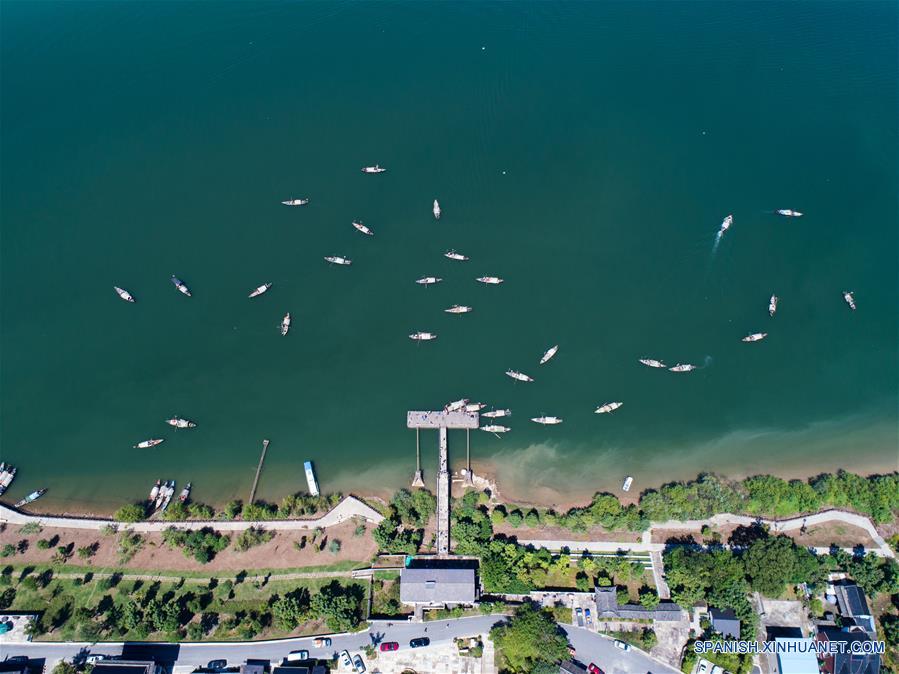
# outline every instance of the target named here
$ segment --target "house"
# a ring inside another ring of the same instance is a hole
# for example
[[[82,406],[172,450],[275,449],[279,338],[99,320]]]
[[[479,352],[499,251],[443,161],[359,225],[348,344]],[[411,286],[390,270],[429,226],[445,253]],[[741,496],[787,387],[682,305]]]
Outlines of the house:
[[[150,660],[126,660],[108,659],[97,662],[94,666],[92,671],[98,674],[156,674],[160,669],[154,661]]]
[[[403,568],[400,577],[400,601],[404,604],[435,608],[449,606],[472,605],[477,599],[477,590],[474,567],[424,567]]]
[[[824,643],[843,643],[842,653],[822,653],[821,671],[825,674],[879,674],[881,665],[881,655],[872,653],[862,654],[851,653],[853,642],[867,642],[873,640],[863,628],[856,626],[840,628],[833,627],[820,627],[815,640]]]
[[[846,581],[834,585],[835,595],[844,626],[855,625],[862,628],[872,637],[876,636],[876,627],[863,591],[857,584]]]
[[[561,663],[560,666],[559,674],[588,674],[588,670],[582,666],[570,660],[566,660]]]
[[[618,604],[616,587],[597,587],[595,593],[597,620],[607,619],[612,620],[640,620],[679,621],[684,618],[684,611],[676,604],[672,602],[661,602],[653,609],[648,609],[639,604]]]
[[[709,610],[710,621],[713,629],[724,637],[738,640],[740,637],[740,622],[732,609],[721,609],[713,608]]]
[[[774,639],[776,647],[776,652],[771,659],[775,660],[777,674],[820,674],[818,663],[814,646],[814,639],[809,638],[787,637],[783,638],[779,637]]]

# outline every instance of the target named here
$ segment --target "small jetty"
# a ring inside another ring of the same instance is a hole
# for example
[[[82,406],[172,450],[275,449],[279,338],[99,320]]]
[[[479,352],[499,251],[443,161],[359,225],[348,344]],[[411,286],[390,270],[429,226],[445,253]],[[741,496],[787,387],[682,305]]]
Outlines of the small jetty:
[[[270,443],[269,439],[264,439],[263,441],[261,454],[252,486],[248,503],[252,504],[254,501],[259,479],[268,447]]]

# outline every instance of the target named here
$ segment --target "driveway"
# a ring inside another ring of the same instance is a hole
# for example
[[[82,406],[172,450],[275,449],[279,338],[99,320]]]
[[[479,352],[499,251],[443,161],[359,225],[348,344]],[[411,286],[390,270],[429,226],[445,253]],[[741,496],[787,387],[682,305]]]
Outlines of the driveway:
[[[626,652],[614,646],[612,639],[581,628],[562,626],[576,650],[574,659],[584,664],[595,663],[606,674],[680,674],[680,670],[673,668],[654,659],[644,652],[632,647]]]

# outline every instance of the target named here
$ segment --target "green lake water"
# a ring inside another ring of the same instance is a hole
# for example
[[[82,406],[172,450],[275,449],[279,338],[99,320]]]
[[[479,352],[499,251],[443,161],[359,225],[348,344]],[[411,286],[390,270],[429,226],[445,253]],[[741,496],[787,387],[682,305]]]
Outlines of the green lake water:
[[[701,472],[807,474],[842,467],[858,471],[895,470],[899,461],[897,129],[897,4],[892,2],[411,3],[5,2],[0,5],[0,457],[20,467],[7,499],[49,486],[43,508],[109,510],[145,495],[157,477],[193,482],[195,498],[212,503],[247,497],[263,437],[272,439],[258,495],[272,500],[305,487],[302,461],[313,460],[323,489],[368,493],[406,484],[414,467],[414,433],[405,428],[405,410],[436,408],[461,396],[514,410],[507,436],[473,435],[472,459],[496,473],[501,489],[518,498],[566,503],[635,476],[635,490]],[[652,370],[636,363],[641,356],[705,366],[688,375]],[[436,435],[424,434],[423,461],[428,479],[436,473]],[[162,420],[177,413],[198,422],[194,430],[173,432]],[[735,222],[713,254],[714,234],[730,212]],[[540,427],[527,419],[543,414],[564,417],[562,426]],[[615,399],[626,404],[612,415],[594,415],[595,406]],[[464,434],[449,438],[454,464],[464,457]],[[517,384],[503,374],[509,367],[529,373],[536,382]],[[131,445],[154,436],[167,441],[152,451],[134,450]],[[416,346],[407,334],[433,330],[439,340]],[[288,310],[294,318],[290,335],[280,338],[277,324]],[[351,268],[329,267],[324,255],[347,255]],[[168,281],[176,273],[194,295],[185,299]],[[463,317],[441,311],[455,302],[475,307]],[[504,285],[484,288],[474,277],[501,275]],[[462,264],[441,256],[452,247],[472,257]],[[801,209],[803,219],[777,218],[775,208]],[[312,199],[303,209],[279,205],[292,196]],[[359,218],[376,232],[370,239],[350,227]],[[413,282],[426,274],[445,279],[429,289]],[[132,291],[135,305],[115,297],[113,284]],[[554,343],[560,353],[544,367],[537,360]],[[359,168],[378,162],[389,172],[363,176]],[[739,341],[755,330],[770,333],[760,344]],[[859,310],[851,312],[840,295],[854,290]],[[264,281],[275,285],[252,301],[246,295]],[[771,293],[781,296],[777,316],[766,313]],[[434,197],[444,208],[439,223],[430,214]]]

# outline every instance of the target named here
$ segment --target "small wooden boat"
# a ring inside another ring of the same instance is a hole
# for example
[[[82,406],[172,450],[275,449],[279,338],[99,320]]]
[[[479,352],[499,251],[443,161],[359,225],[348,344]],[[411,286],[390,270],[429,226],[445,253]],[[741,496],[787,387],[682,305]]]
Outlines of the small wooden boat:
[[[439,220],[441,216],[441,209],[438,201],[435,199],[433,202],[433,206],[432,211],[434,216],[436,220]]]
[[[464,408],[466,412],[479,412],[487,406],[483,403],[467,403]]]
[[[726,231],[731,227],[733,220],[733,215],[727,215],[722,222],[717,235],[719,239],[723,236]]]
[[[755,342],[763,340],[767,335],[767,333],[752,333],[741,339],[741,341],[746,342]]]
[[[776,312],[779,299],[778,296],[773,294],[769,301],[769,314],[772,318]]]
[[[667,366],[662,362],[658,360],[654,359],[646,359],[644,358],[639,360],[640,363],[653,368],[666,368]]]
[[[624,481],[622,485],[622,489],[625,493],[629,491],[633,483],[634,478],[631,476],[627,476]]]
[[[248,296],[249,298],[253,298],[258,296],[266,292],[272,285],[272,283],[265,283],[252,291]]]
[[[430,276],[431,277],[424,277],[420,278],[415,281],[417,284],[426,286],[435,284],[441,282],[442,278]]]
[[[779,209],[775,211],[779,215],[787,217],[801,217],[804,213],[791,209]]]
[[[179,501],[183,503],[186,502],[189,497],[191,488],[191,484],[189,481],[186,486],[182,490],[179,496]]]
[[[843,298],[852,311],[856,310],[856,305],[854,300],[854,296],[853,292],[843,291]]]
[[[496,434],[504,433],[509,432],[512,428],[501,425],[493,424],[489,424],[480,427],[480,430]]]
[[[543,425],[555,425],[563,423],[563,419],[558,417],[552,416],[539,416],[541,417],[531,418],[531,421]]]
[[[132,303],[136,301],[135,300],[131,293],[124,289],[116,286],[113,287],[118,296],[125,301]]]
[[[559,347],[560,346],[556,345],[547,350],[540,359],[539,363],[540,365],[544,364],[554,357],[558,351]]]
[[[175,491],[175,481],[171,481],[169,486],[164,496],[162,503],[161,510],[164,512],[169,505],[174,495]]]
[[[476,279],[476,281],[480,282],[486,285],[497,285],[503,283],[504,279],[498,277],[490,276],[484,276]]]
[[[281,336],[285,336],[288,332],[290,327],[291,321],[291,317],[289,311],[283,318],[280,327]]]
[[[668,368],[671,372],[689,372],[697,369],[697,366],[690,364],[682,364],[678,363],[678,364],[672,367]]]
[[[0,496],[8,489],[16,474],[17,468],[11,465],[3,464],[0,467]]]
[[[309,199],[295,198],[297,199],[291,199],[283,201],[281,203],[288,206],[301,206],[305,205],[309,203]]]
[[[18,508],[29,504],[41,497],[47,492],[47,488],[43,488],[38,490],[31,493],[27,496],[15,504],[15,507]]]
[[[155,502],[161,488],[161,481],[157,479],[155,484],[151,490],[149,495],[148,502],[152,503]]]
[[[360,221],[353,221],[352,224],[355,229],[360,232],[364,234],[369,236],[373,236],[373,231],[369,227],[365,225]]]
[[[156,439],[151,439],[140,442],[133,447],[135,448],[142,449],[146,449],[154,447],[165,441],[161,438]]]
[[[472,311],[472,307],[468,306],[460,305],[453,305],[453,306],[444,310],[446,313],[457,314],[462,314],[467,313]]]
[[[461,399],[448,403],[444,408],[444,412],[449,413],[463,410],[468,403],[468,399]]]
[[[488,418],[496,418],[508,416],[512,413],[510,409],[502,409],[498,410],[494,410],[487,412],[482,413],[481,416]]]
[[[196,423],[180,417],[176,416],[171,418],[164,421],[171,426],[177,428],[192,428],[196,427]]]
[[[427,332],[417,332],[409,335],[409,338],[415,341],[429,341],[434,340],[438,337],[435,333]]]
[[[455,251],[456,250],[451,250],[444,253],[444,256],[449,259],[459,261],[467,261],[470,259],[469,257]]]

